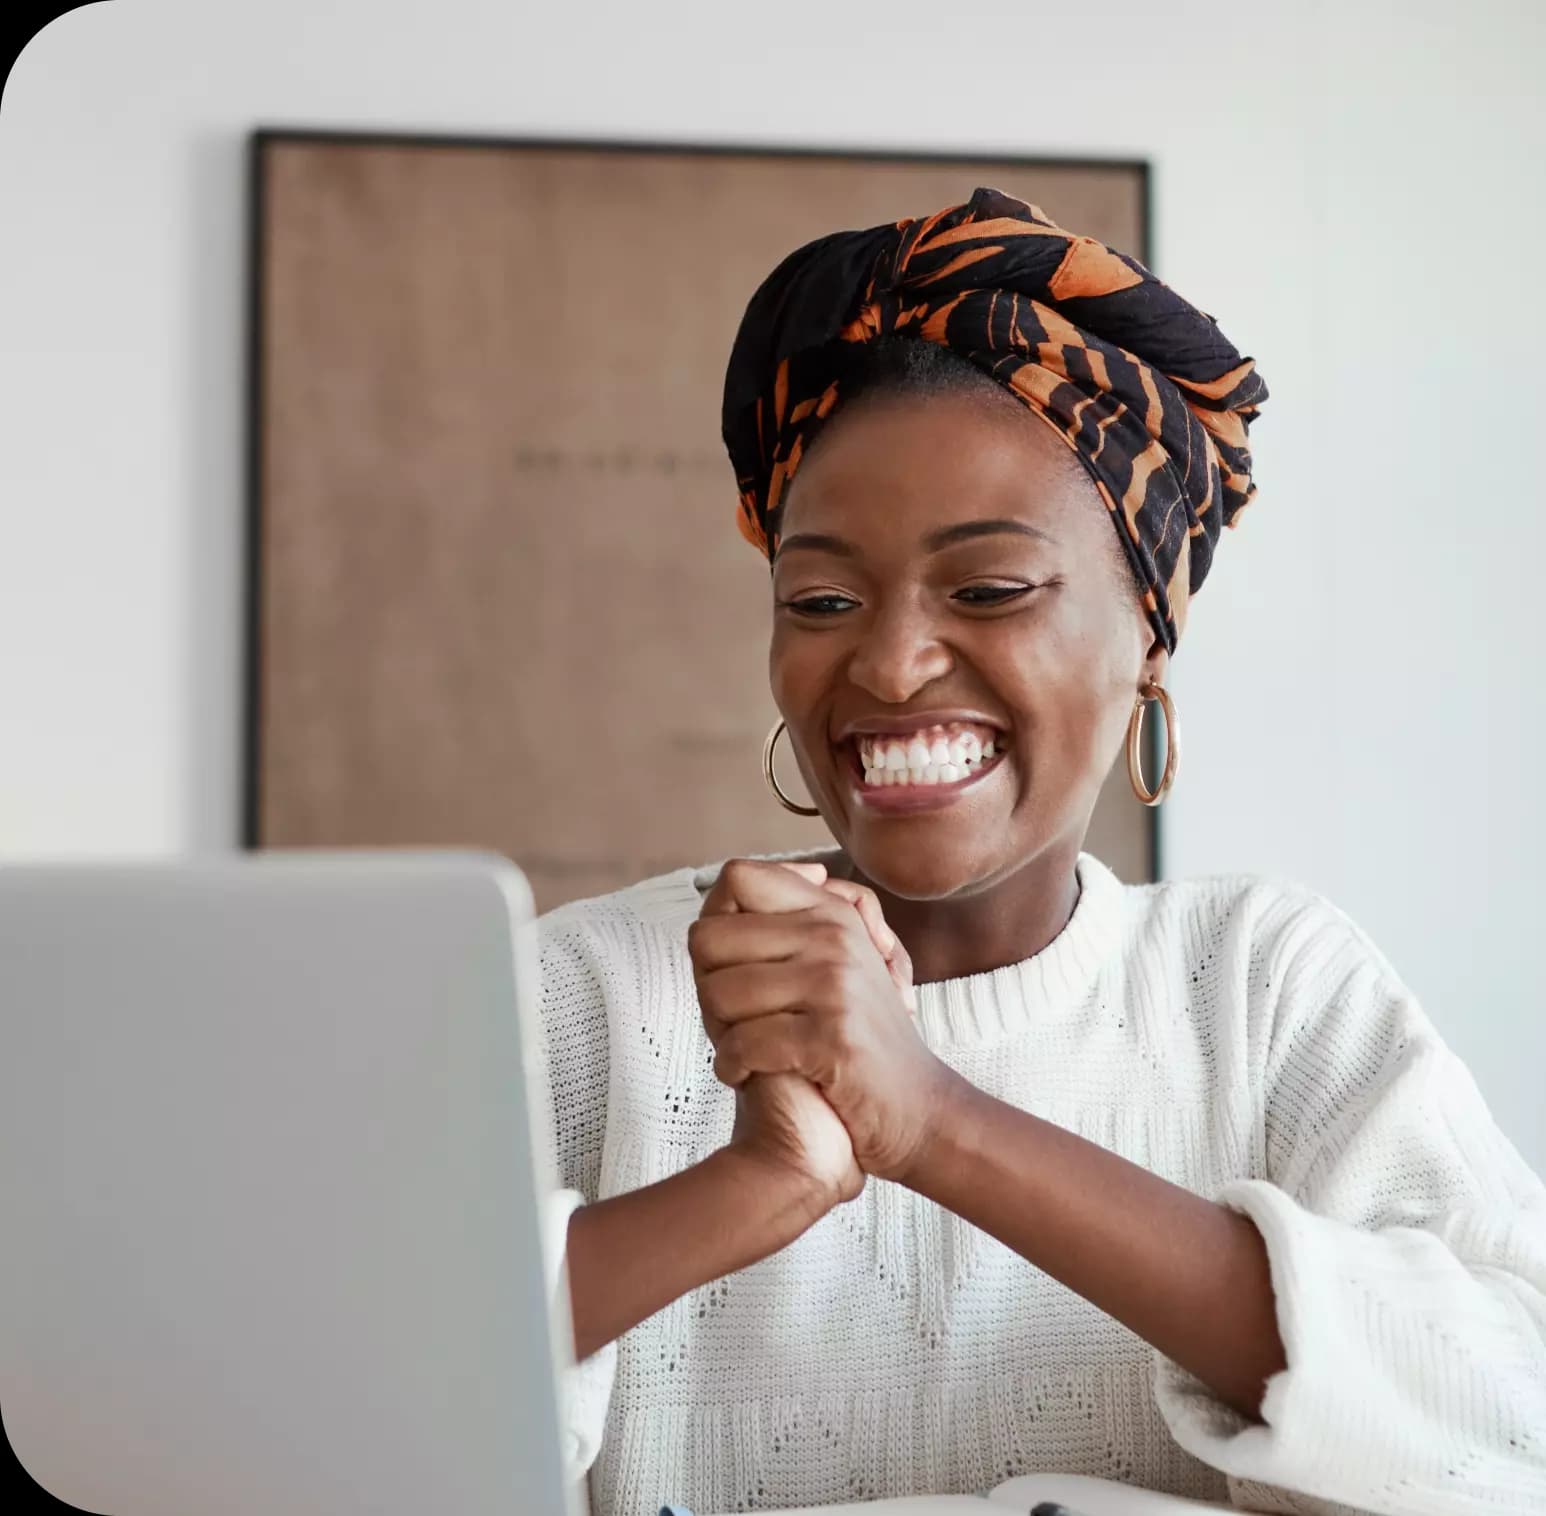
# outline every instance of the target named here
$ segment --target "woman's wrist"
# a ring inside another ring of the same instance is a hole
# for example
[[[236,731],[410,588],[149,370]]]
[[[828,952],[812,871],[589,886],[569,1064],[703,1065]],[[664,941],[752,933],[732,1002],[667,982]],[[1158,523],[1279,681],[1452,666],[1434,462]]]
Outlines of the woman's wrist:
[[[939,1063],[930,1096],[930,1111],[925,1134],[905,1168],[891,1177],[897,1182],[929,1199],[941,1201],[942,1193],[949,1193],[951,1179],[970,1158],[979,1122],[977,1108],[987,1097],[971,1082],[944,1063]]]
[[[718,1180],[725,1188],[728,1206],[746,1207],[761,1250],[752,1262],[779,1250],[795,1240],[838,1204],[842,1198],[834,1187],[827,1186],[753,1143],[733,1140],[705,1161],[718,1164]]]

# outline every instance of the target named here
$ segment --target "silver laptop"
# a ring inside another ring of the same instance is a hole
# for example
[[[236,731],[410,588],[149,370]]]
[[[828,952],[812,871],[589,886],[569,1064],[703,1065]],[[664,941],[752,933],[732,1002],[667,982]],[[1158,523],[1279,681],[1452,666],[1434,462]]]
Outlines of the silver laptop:
[[[199,863],[0,867],[0,1411],[14,1451],[39,1484],[73,1506],[114,1516],[344,1516],[348,1513],[569,1516],[578,1506],[563,1477],[555,1376],[570,1348],[566,1304],[546,1287],[536,1219],[550,1159],[528,1121],[522,1050],[537,1010],[531,895],[520,872],[493,855],[273,854]]]

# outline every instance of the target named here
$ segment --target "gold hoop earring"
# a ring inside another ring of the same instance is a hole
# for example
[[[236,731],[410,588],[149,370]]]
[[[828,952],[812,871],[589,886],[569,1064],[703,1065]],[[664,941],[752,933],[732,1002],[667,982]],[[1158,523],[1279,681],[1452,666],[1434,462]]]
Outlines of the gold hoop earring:
[[[1173,786],[1178,767],[1180,754],[1179,726],[1173,702],[1163,686],[1151,680],[1140,692],[1133,708],[1127,732],[1127,760],[1130,782],[1137,799],[1146,806],[1157,806]],[[1166,727],[1166,755],[1163,773],[1159,785],[1152,792],[1146,789],[1143,779],[1141,761],[1141,735],[1146,703],[1156,699],[1160,704]]]
[[[762,755],[762,764],[764,777],[779,803],[787,810],[800,816],[813,817],[820,814],[819,808],[803,806],[790,799],[780,787],[774,768],[774,750],[778,737],[785,729],[785,722],[781,717],[773,726],[764,744]]]

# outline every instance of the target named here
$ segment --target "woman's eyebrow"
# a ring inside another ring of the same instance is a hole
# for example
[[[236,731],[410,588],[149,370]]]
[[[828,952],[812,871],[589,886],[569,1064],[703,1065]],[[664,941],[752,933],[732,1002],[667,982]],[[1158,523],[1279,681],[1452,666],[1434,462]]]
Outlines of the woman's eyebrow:
[[[846,540],[829,534],[809,533],[797,533],[781,538],[774,555],[775,559],[781,556],[787,551],[798,549],[825,551],[847,557],[858,557],[856,546]]]
[[[961,542],[993,534],[1012,533],[1029,536],[1056,545],[1056,539],[1046,532],[1025,522],[1010,518],[988,518],[959,523],[932,531],[923,540],[923,548],[930,553]],[[775,559],[787,551],[802,549],[823,551],[850,558],[860,556],[855,544],[838,536],[822,533],[796,533],[780,539]]]
[[[936,530],[923,538],[923,545],[927,551],[934,552],[958,542],[1001,533],[1015,533],[1029,536],[1056,545],[1056,539],[1046,532],[1024,521],[1010,518],[990,518],[964,522]]]

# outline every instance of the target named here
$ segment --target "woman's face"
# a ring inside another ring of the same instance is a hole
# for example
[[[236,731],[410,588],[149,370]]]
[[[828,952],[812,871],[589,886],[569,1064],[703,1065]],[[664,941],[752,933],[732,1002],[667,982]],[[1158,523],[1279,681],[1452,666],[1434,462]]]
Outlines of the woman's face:
[[[841,844],[866,878],[901,898],[925,900],[986,890],[1058,843],[1078,847],[1142,683],[1164,670],[1104,503],[1078,460],[1052,429],[1010,397],[959,395],[862,397],[828,425],[790,487],[773,575],[775,609],[769,677],[806,785]]]

